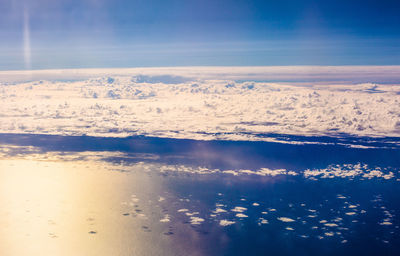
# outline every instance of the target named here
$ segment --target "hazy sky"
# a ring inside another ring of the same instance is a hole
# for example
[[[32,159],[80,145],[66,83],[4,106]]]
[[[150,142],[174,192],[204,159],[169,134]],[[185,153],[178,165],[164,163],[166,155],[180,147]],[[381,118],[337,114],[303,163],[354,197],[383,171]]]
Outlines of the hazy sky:
[[[338,0],[285,0],[275,1],[263,0],[259,1],[239,0],[235,1],[221,0],[81,0],[58,1],[49,0],[0,0],[0,70],[32,68],[36,69],[51,68],[108,67],[218,65],[387,65],[400,64],[400,1]]]

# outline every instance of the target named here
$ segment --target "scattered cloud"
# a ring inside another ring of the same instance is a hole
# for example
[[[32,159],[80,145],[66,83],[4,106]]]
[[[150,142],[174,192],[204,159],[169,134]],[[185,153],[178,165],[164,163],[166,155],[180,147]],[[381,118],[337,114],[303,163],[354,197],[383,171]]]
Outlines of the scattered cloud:
[[[236,212],[242,213],[243,212],[247,210],[247,208],[243,207],[236,206],[236,207],[231,210],[231,211]]]
[[[278,217],[277,219],[283,222],[294,222],[296,221],[292,219],[287,217]]]
[[[220,220],[219,225],[222,226],[228,226],[236,223],[234,222],[236,221],[231,221],[227,220],[223,219],[225,220]]]

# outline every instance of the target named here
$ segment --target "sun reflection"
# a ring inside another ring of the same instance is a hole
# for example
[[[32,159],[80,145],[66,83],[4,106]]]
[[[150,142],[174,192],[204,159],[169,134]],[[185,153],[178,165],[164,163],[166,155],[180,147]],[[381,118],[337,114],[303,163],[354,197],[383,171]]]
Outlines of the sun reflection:
[[[17,159],[0,160],[0,226],[0,255],[120,255],[124,252],[148,250],[151,242],[151,234],[136,233],[140,227],[138,223],[121,215],[121,203],[131,192],[123,187],[142,187],[144,182],[140,180],[141,185],[135,186],[135,178],[128,178],[125,173],[107,171],[107,166],[100,162],[82,161],[45,161]]]

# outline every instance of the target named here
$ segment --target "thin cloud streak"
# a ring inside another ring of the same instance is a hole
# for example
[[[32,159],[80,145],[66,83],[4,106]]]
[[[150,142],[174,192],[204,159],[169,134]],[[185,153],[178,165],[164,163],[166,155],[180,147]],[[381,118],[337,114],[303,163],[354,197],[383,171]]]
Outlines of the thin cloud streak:
[[[24,58],[25,68],[29,70],[31,69],[31,50],[30,33],[29,14],[28,10],[25,6],[24,10],[23,21],[23,44]]]

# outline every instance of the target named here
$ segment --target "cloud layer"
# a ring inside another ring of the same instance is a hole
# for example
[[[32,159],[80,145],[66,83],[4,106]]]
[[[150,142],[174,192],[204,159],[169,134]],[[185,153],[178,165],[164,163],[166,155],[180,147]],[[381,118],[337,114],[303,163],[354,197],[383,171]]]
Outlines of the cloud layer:
[[[165,137],[199,139],[256,140],[270,140],[263,135],[270,133],[313,136],[327,135],[332,136],[344,135],[365,136],[400,136],[400,87],[396,85],[369,83],[344,83],[353,73],[355,81],[363,75],[372,81],[381,79],[385,76],[389,79],[396,79],[396,67],[379,67],[362,69],[358,67],[331,67],[309,68],[295,67],[276,67],[268,69],[260,67],[249,68],[200,68],[196,74],[196,68],[156,69],[139,69],[126,71],[128,75],[123,75],[124,70],[116,70],[90,71],[78,70],[74,73],[70,71],[38,71],[39,76],[51,79],[26,82],[17,82],[18,72],[2,73],[8,82],[0,83],[1,100],[0,133],[34,133],[76,135],[112,136],[147,135]],[[313,77],[317,82],[273,82],[250,81],[268,78],[272,80],[309,80]],[[72,80],[67,82],[58,79],[67,75]],[[114,76],[104,76],[112,72]],[[336,82],[325,82],[332,79]],[[75,81],[79,77],[85,79]]]

